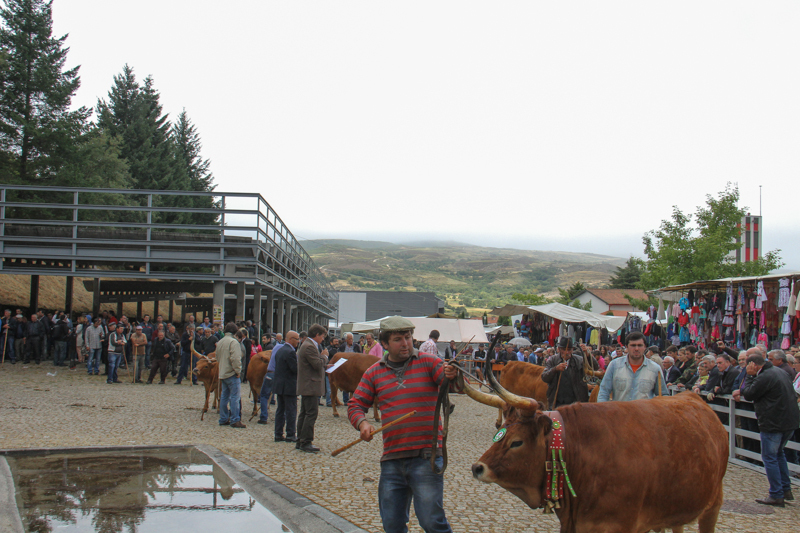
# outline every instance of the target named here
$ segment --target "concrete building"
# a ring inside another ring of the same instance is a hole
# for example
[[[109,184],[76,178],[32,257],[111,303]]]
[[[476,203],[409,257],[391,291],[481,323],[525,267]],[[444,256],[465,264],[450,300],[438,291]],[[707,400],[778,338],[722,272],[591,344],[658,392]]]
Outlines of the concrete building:
[[[337,325],[345,323],[360,322],[378,319],[390,315],[413,316],[427,316],[440,312],[444,312],[445,302],[440,299],[432,292],[369,291],[338,291],[338,316]]]
[[[577,295],[576,299],[584,306],[587,302],[592,302],[591,312],[602,314],[610,311],[616,316],[624,316],[630,311],[637,311],[624,296],[628,295],[636,299],[648,299],[644,291],[637,289],[588,289]]]

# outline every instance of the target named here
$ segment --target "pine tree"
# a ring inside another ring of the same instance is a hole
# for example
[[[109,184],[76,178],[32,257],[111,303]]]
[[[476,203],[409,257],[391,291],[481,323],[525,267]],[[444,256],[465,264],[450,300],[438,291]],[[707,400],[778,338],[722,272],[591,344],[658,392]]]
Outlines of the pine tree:
[[[210,161],[202,158],[201,153],[202,146],[199,134],[184,109],[179,115],[171,130],[171,137],[174,144],[178,169],[185,174],[188,184],[188,190],[200,192],[212,192],[216,187],[213,183],[213,176],[210,171]],[[192,199],[190,207],[197,208],[219,208],[219,202],[215,202],[212,197],[196,197]],[[191,216],[192,222],[196,224],[211,225],[218,223],[217,214],[196,213]]]
[[[610,280],[610,287],[617,289],[629,289],[636,288],[641,276],[643,262],[641,259],[630,257],[626,263],[626,267],[616,267],[615,273]]]
[[[68,48],[64,47],[67,35],[55,39],[52,35],[52,1],[36,0],[7,0],[0,14],[3,24],[0,31],[0,155],[0,180],[32,183],[54,177],[62,166],[75,157],[76,140],[86,131],[88,118],[91,111],[83,108],[70,112],[71,100],[81,84],[78,75],[79,67],[64,71]]]

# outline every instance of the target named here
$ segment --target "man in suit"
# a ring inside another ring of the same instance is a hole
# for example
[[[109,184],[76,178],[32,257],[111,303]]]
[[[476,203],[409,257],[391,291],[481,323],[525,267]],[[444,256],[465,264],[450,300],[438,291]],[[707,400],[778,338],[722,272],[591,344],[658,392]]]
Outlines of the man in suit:
[[[328,350],[321,350],[321,344],[327,333],[327,329],[318,324],[313,324],[308,331],[308,336],[298,350],[297,395],[301,396],[301,406],[297,421],[298,437],[296,448],[308,453],[316,453],[321,450],[313,445],[314,427],[318,415],[319,397],[325,395],[325,388],[324,383],[326,366],[328,361]]]
[[[449,345],[445,351],[445,360],[456,360],[458,353],[455,340],[450,340]]]
[[[674,360],[672,356],[667,355],[664,358],[662,363],[665,374],[665,379],[667,384],[671,384],[681,376],[680,370],[675,364]]]
[[[277,406],[275,416],[275,442],[297,442],[296,431],[297,401],[296,395],[297,389],[297,374],[298,366],[296,348],[299,342],[299,334],[294,331],[288,331],[286,341],[272,356],[275,362],[275,367],[273,379],[272,394],[277,398]],[[285,424],[286,437],[283,436]]]

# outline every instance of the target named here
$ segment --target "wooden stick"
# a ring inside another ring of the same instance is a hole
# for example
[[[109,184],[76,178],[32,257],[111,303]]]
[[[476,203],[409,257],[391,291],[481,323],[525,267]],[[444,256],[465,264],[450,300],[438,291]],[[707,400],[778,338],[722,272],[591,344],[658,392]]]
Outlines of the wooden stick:
[[[379,433],[385,429],[402,421],[416,414],[418,412],[415,410],[391,422],[384,425],[380,428],[370,433],[370,437],[371,437]],[[364,441],[363,437],[358,439],[349,444],[332,452],[331,456],[334,457],[352,447],[360,442]]]
[[[6,329],[4,339],[3,346],[2,363],[4,363],[7,345],[8,332],[10,328],[9,324],[9,328]]]

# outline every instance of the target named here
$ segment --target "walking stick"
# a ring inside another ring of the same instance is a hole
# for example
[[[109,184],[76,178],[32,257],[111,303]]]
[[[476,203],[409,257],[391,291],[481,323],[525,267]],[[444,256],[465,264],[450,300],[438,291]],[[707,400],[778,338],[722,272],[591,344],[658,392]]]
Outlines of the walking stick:
[[[370,433],[370,437],[371,437],[396,424],[416,414],[418,412],[415,410],[391,422],[384,425],[380,428]],[[331,453],[331,456],[334,457],[361,442],[365,440],[362,438],[358,438],[360,439],[354,441],[347,445],[338,449]]]
[[[5,333],[3,346],[2,363],[4,363],[7,346],[8,330],[10,328],[6,328]]]

